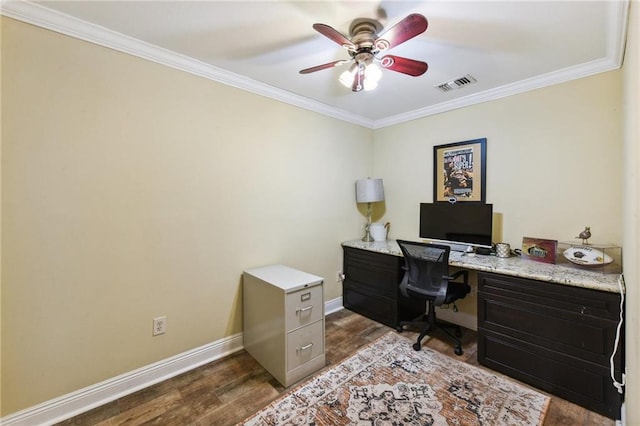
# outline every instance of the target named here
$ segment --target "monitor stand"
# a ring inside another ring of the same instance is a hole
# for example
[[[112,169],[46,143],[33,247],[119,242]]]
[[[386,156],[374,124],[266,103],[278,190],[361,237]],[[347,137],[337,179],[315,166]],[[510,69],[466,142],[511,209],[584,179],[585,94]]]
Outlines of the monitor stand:
[[[469,253],[473,253],[475,248],[471,245],[462,243],[444,242],[437,242],[437,244],[445,245],[450,247],[450,250],[456,252]]]

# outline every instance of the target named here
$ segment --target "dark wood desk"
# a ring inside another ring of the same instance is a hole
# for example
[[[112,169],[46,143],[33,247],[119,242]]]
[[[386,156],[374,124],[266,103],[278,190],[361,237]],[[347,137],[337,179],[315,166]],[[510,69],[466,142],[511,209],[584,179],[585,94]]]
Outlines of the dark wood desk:
[[[620,310],[621,295],[617,292],[623,287],[621,275],[605,274],[545,264],[517,258],[501,259],[491,256],[466,257],[459,253],[451,253],[450,265],[478,271],[477,293],[478,313],[478,362],[483,365],[609,417],[619,419],[622,398],[610,379],[609,359],[613,353]],[[422,315],[425,304],[403,298],[397,289],[402,276],[403,258],[395,240],[384,243],[364,243],[357,240],[343,243],[344,262],[343,301],[344,307],[394,328],[402,321]],[[623,354],[624,341],[622,335],[614,359],[615,377],[619,379],[624,368]]]

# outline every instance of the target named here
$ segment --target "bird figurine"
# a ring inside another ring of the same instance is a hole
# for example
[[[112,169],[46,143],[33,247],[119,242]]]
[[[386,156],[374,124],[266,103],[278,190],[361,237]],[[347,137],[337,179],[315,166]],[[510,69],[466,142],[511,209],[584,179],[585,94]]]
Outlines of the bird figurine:
[[[582,243],[585,245],[589,245],[588,240],[591,236],[590,227],[588,226],[584,227],[586,228],[575,238],[579,238],[582,239]]]

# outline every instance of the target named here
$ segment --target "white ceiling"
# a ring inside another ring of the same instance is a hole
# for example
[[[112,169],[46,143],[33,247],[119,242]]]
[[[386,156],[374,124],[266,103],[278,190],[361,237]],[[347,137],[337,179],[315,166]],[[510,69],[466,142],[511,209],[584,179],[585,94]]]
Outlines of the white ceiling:
[[[451,0],[407,1],[124,1],[40,1],[2,0],[2,14],[139,56],[292,104],[371,128],[376,128],[617,68],[621,65],[625,41],[628,0],[587,1],[457,1]],[[430,21],[426,32],[392,49],[388,53],[428,62],[430,68],[423,76],[413,77],[386,70],[376,91],[355,93],[339,84],[338,76],[348,65],[305,75],[297,73],[301,69],[349,57],[346,50],[311,28],[314,23],[324,23],[348,36],[349,25],[354,18],[378,18],[387,29],[410,13],[421,13]],[[445,93],[433,87],[469,74],[475,78],[476,83]]]

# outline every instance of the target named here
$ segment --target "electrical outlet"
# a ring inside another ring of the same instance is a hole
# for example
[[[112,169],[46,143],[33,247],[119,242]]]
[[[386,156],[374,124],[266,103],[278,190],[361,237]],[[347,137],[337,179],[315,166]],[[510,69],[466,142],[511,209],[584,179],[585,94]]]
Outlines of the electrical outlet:
[[[161,335],[166,333],[167,321],[167,317],[165,316],[160,316],[162,317],[157,317],[153,319],[153,336]]]
[[[344,279],[344,275],[342,271],[337,271],[336,274],[336,282],[342,282]]]

